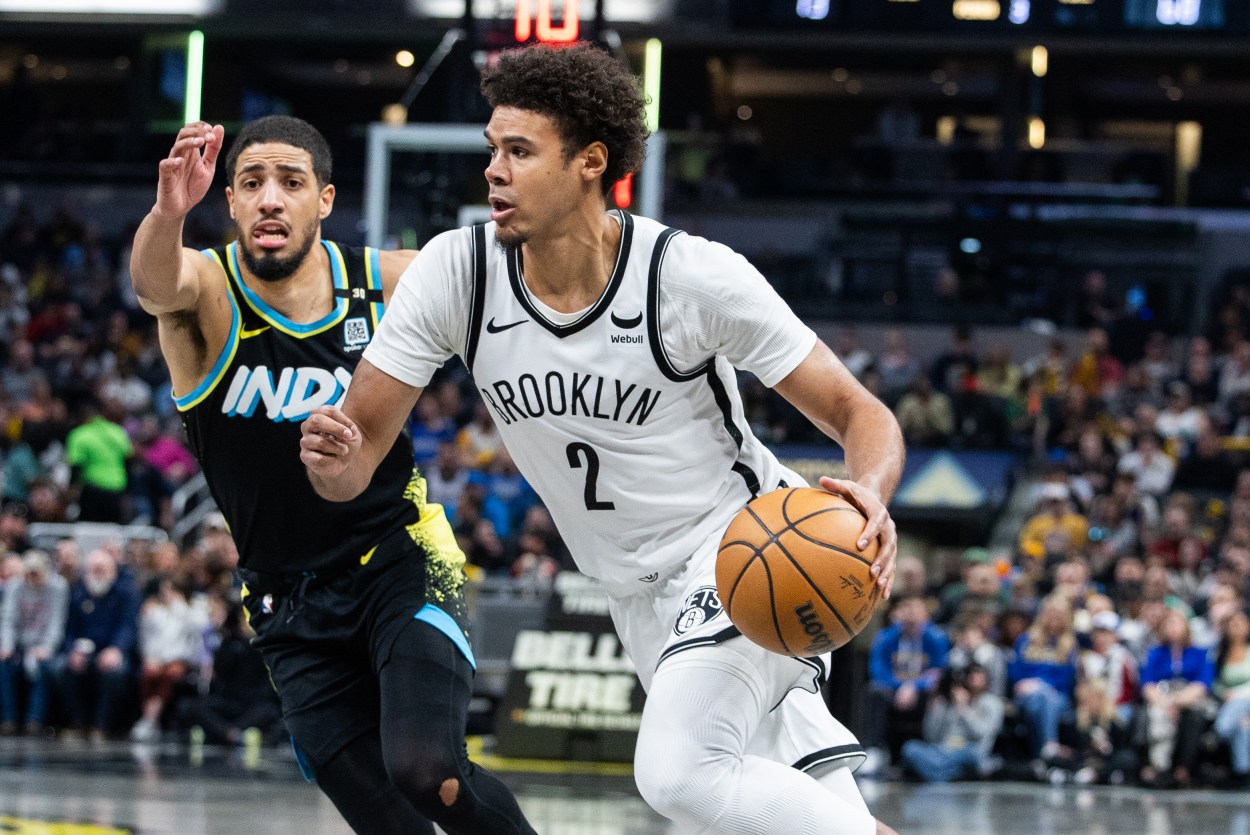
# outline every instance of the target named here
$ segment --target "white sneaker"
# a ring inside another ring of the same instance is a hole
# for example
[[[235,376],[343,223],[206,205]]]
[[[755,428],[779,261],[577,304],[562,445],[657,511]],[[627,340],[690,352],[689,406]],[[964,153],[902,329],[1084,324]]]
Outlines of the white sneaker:
[[[137,742],[148,742],[155,741],[159,735],[159,729],[154,721],[147,719],[140,719],[133,727],[130,733],[131,740]]]

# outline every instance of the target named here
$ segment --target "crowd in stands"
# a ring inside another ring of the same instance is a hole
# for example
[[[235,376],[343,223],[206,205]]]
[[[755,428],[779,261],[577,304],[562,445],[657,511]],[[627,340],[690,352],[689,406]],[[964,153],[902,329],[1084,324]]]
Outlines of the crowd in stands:
[[[1081,346],[1057,336],[1037,357],[1014,357],[1008,344],[980,345],[974,328],[956,327],[948,347],[922,363],[901,331],[890,331],[879,354],[859,347],[854,327],[839,327],[835,348],[851,371],[895,410],[910,445],[1013,449],[1035,463],[1034,507],[1009,549],[968,548],[952,569],[904,552],[886,623],[872,641],[864,742],[872,754],[866,770],[940,781],[992,774],[1082,782],[1245,783],[1250,779],[1250,622],[1244,605],[1250,576],[1250,469],[1241,469],[1250,440],[1250,293],[1237,288],[1214,316],[1211,333],[1179,338],[1152,331],[1138,314],[1115,305],[1098,274],[1088,277],[1079,303],[1086,332]],[[133,540],[82,550],[72,536],[43,551],[32,547],[27,526],[36,522],[106,521],[172,528],[171,495],[197,472],[183,438],[152,323],[130,291],[125,242],[110,247],[65,209],[42,225],[22,209],[0,236],[0,694],[0,733],[126,734],[145,740],[165,730],[197,728],[211,741],[238,743],[252,730],[266,738],[281,734],[278,709],[258,655],[248,646],[235,571],[238,555],[220,516],[211,516],[189,543]],[[450,363],[427,389],[408,425],[432,500],[445,506],[475,577],[502,577],[540,593],[571,562],[548,514],[515,466],[463,367]],[[781,399],[744,377],[746,417],[766,442],[828,442]]]
[[[1250,785],[1250,661],[1246,596],[1250,588],[1250,471],[1245,459],[1250,401],[1250,312],[1244,291],[1237,287],[1220,309],[1213,334],[1189,337],[1175,359],[1165,335],[1145,332],[1095,293],[1088,307],[1092,319],[1082,349],[1071,354],[1059,339],[1042,355],[1015,368],[996,348],[979,357],[968,329],[957,329],[950,348],[927,369],[916,364],[893,380],[912,379],[895,405],[903,430],[914,445],[975,440],[979,415],[991,412],[1007,422],[1007,444],[1033,455],[1032,512],[1018,528],[1012,548],[964,550],[955,576],[946,576],[910,555],[901,558],[898,585],[885,626],[872,638],[864,743],[871,748],[867,773],[901,774],[932,782],[1000,775],[1078,783],[1138,783],[1151,786]],[[906,366],[904,349],[894,340],[883,356],[863,360],[860,373],[890,373]],[[957,405],[970,392],[992,401],[992,410]],[[1016,380],[1000,390],[994,380]]]

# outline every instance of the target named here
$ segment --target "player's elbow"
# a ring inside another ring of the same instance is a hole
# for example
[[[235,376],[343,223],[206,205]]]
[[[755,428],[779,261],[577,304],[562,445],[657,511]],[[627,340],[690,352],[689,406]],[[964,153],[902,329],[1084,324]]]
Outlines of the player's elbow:
[[[354,500],[363,492],[364,485],[357,485],[349,479],[343,478],[328,479],[307,467],[308,478],[316,493],[325,500],[333,502],[346,502]]]

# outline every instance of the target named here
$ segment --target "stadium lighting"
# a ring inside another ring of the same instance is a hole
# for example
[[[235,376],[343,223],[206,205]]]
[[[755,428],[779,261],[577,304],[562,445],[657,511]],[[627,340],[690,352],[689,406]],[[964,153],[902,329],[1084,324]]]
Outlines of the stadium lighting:
[[[184,124],[199,121],[201,112],[203,71],[204,36],[202,31],[196,30],[189,33],[187,41],[186,76],[186,92],[184,110]]]
[[[1041,45],[1033,47],[1031,55],[1031,65],[1033,74],[1038,78],[1042,78],[1046,76],[1048,71],[1048,51],[1046,47]]]
[[[661,64],[662,54],[662,42],[658,39],[653,38],[646,41],[644,56],[644,91],[646,99],[645,112],[646,128],[653,133],[659,129]]]

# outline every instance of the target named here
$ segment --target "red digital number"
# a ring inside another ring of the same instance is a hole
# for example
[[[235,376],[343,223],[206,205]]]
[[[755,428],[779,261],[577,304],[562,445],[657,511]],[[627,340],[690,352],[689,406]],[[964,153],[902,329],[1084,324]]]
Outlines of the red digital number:
[[[517,0],[515,19],[515,39],[521,43],[528,41],[535,30],[538,41],[548,43],[568,43],[578,39],[580,27],[580,20],[578,12],[578,0],[565,0],[564,4],[562,24],[558,27],[554,26],[552,10],[552,0],[536,0],[537,9],[535,13],[532,0]]]

